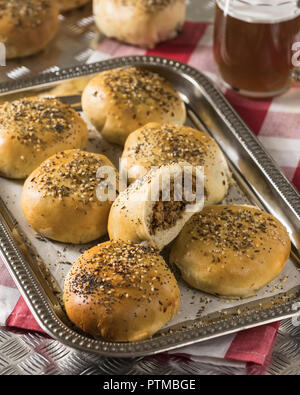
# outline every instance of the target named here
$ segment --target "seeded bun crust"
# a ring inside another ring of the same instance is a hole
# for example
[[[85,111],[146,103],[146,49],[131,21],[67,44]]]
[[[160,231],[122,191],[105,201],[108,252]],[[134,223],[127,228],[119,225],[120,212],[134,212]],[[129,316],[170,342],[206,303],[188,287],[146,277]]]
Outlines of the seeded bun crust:
[[[148,48],[152,48],[159,43],[176,37],[182,29],[184,24],[186,11],[185,0],[94,0],[93,5],[95,21],[100,31],[107,36],[131,44]]]
[[[82,95],[82,104],[83,110],[88,119],[96,128],[109,142],[124,145],[126,139],[130,133],[149,122],[169,122],[181,125],[186,121],[186,112],[184,104],[178,94],[164,78],[155,73],[134,67],[129,68],[119,69],[106,71],[99,74],[88,83]]]
[[[6,58],[8,59],[28,56],[36,53],[43,49],[54,37],[58,29],[59,20],[58,19],[59,11],[57,2],[52,0],[0,0],[0,41],[6,45]]]
[[[127,173],[130,183],[143,176],[152,167],[172,162],[185,161],[194,166],[203,166],[206,179],[205,182],[205,192],[206,204],[214,204],[223,200],[228,191],[231,175],[225,157],[215,141],[209,136],[203,132],[189,127],[167,124],[150,123],[130,134],[125,144],[121,162],[121,171],[123,175]]]
[[[59,0],[59,5],[60,11],[65,12],[82,6],[88,3],[91,0]]]
[[[86,243],[97,239],[106,234],[108,217],[112,201],[100,201],[97,192],[97,187],[101,181],[97,177],[97,171],[102,166],[108,166],[115,169],[111,162],[103,155],[76,150],[68,150],[54,155],[42,163],[27,179],[24,185],[21,201],[22,211],[30,226],[38,233],[51,239],[62,242],[76,244]]]
[[[195,213],[202,209],[203,200],[199,194],[200,199],[194,202],[182,200],[185,198],[183,190],[184,185],[182,181],[182,171],[186,163],[181,163],[177,164],[170,164],[149,172],[142,178],[130,185],[125,191],[121,192],[113,204],[110,212],[108,224],[108,231],[110,239],[137,242],[141,242],[145,241],[159,250],[161,250],[176,237],[184,225]],[[175,183],[165,192],[170,193],[168,197],[169,201],[163,201],[162,196],[160,196],[161,186],[167,178],[170,173],[170,186],[173,179]],[[174,195],[174,184],[179,185],[183,199],[175,202]],[[186,174],[195,175],[192,169],[187,169]],[[153,191],[158,191],[157,200],[155,195]]]
[[[86,125],[82,119],[72,108],[56,99],[44,98],[25,98],[11,102],[7,102],[0,106],[0,175],[5,177],[17,179],[24,179],[46,159],[57,152],[68,149],[77,148],[85,148],[88,141],[88,130]]]
[[[284,226],[275,218],[269,214],[249,206],[209,206],[199,213],[192,217],[190,221],[186,224],[173,246],[170,255],[170,263],[175,264],[180,270],[185,281],[193,287],[208,293],[236,297],[246,297],[254,295],[257,291],[275,279],[281,272],[290,255],[291,245],[288,234]]]
[[[138,244],[111,241],[99,245],[85,252],[72,267],[65,280],[64,293],[64,303],[67,314],[70,319],[78,328],[96,337],[101,336],[107,341],[126,342],[139,341],[150,337],[172,319],[179,309],[180,303],[180,292],[175,278],[163,259],[153,248],[143,246]]]

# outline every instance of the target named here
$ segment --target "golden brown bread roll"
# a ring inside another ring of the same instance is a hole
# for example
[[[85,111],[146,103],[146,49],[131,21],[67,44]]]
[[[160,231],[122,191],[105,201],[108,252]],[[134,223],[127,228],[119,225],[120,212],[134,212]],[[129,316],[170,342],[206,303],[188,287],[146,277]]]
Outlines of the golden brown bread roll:
[[[103,72],[92,79],[87,85],[83,93],[82,100],[82,104],[83,110],[88,119],[109,142],[124,145],[126,139],[129,134],[138,128],[149,122],[170,122],[182,125],[186,119],[186,112],[184,104],[178,94],[167,80],[155,73],[140,68],[130,67],[131,68],[116,69]]]
[[[133,181],[144,175],[145,171],[149,171],[151,167],[172,162],[185,161],[194,166],[203,166],[205,175],[205,192],[206,204],[214,204],[223,200],[228,191],[230,179],[230,172],[225,157],[215,141],[209,136],[203,132],[189,127],[167,124],[150,123],[130,134],[125,144],[121,162],[121,171],[123,175],[127,174],[129,181]]]
[[[57,1],[49,0],[0,0],[0,41],[6,45],[6,58],[8,59],[28,56],[36,53],[43,49],[54,37],[58,29],[59,22],[58,17],[59,13]]]
[[[56,99],[44,98],[25,98],[11,102],[7,102],[0,106],[0,175],[10,178],[20,179],[25,178],[46,159],[57,152],[68,149],[75,148],[85,148],[88,141],[88,130],[86,125],[80,116],[69,106]]]
[[[60,11],[65,12],[82,6],[88,3],[91,0],[58,0],[59,4]]]
[[[107,233],[107,221],[112,201],[106,200],[104,194],[101,202],[97,187],[102,182],[97,176],[98,168],[105,166],[116,171],[111,162],[103,155],[76,150],[68,150],[54,155],[45,161],[27,178],[23,189],[21,203],[23,213],[28,222],[35,231],[51,239],[62,242],[75,244],[86,243],[99,238]]]
[[[203,188],[203,180],[200,173],[198,180],[196,170],[190,167],[185,168],[186,163],[181,162],[177,164],[170,164],[160,167],[149,172],[142,178],[136,181],[125,190],[121,192],[113,204],[110,212],[108,224],[108,232],[111,239],[136,242],[146,241],[159,250],[161,250],[176,237],[184,225],[191,217],[196,212],[202,209],[204,203]]]
[[[180,307],[180,292],[175,278],[163,259],[153,248],[136,244],[111,241],[99,245],[85,252],[72,267],[65,280],[64,293],[64,303],[67,314],[71,321],[84,331],[95,336],[100,336],[109,341],[124,342],[139,341],[150,337],[172,319]]]
[[[101,32],[107,36],[124,42],[143,47],[152,48],[159,43],[176,37],[183,27],[186,11],[185,0],[94,0],[93,5],[93,10],[96,24]]]
[[[291,243],[285,227],[273,216],[256,208],[248,206],[209,206],[199,213],[192,217],[182,230],[172,248],[170,256],[170,263],[175,264],[180,270],[185,281],[192,286],[207,293],[238,297],[246,297],[254,295],[258,290],[276,278],[281,272],[290,255]]]

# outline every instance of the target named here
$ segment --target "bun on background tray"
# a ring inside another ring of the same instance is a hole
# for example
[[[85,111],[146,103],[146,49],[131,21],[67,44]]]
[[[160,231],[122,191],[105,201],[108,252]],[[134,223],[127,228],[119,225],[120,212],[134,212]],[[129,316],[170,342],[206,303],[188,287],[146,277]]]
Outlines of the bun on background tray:
[[[6,46],[6,58],[8,59],[24,57],[32,55],[44,49],[57,33],[59,22],[58,15],[59,17],[58,1],[48,0],[0,0],[0,41]]]
[[[186,9],[185,0],[93,0],[93,9],[96,25],[102,33],[111,38],[114,38],[120,41],[139,46],[148,48],[152,48],[159,43],[176,37],[182,30],[186,14]]]

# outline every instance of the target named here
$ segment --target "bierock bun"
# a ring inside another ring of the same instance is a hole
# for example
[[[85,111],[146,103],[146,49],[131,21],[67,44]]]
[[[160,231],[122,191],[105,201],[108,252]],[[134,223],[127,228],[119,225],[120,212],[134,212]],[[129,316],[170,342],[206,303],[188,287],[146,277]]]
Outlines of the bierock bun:
[[[88,140],[88,129],[82,118],[69,106],[56,99],[50,98],[25,98],[11,102],[7,102],[0,106],[0,175],[10,178],[19,179],[24,179],[45,160],[57,152],[69,149],[78,148],[82,149],[86,147]]]
[[[0,0],[0,40],[5,46],[7,59],[24,57],[35,54],[45,48],[50,41],[54,38],[58,29],[59,23],[58,15],[59,17],[58,1],[48,0]]]
[[[111,239],[135,242],[146,242],[160,250],[170,243],[178,234],[184,225],[196,212],[201,210],[204,204],[203,187],[203,179],[196,172],[193,168],[186,163],[182,162],[175,164],[169,164],[150,171],[143,177],[132,184],[125,190],[121,192],[113,204],[110,212],[108,224],[108,232]]]
[[[42,163],[26,180],[22,192],[21,204],[23,213],[29,224],[37,233],[54,240],[66,243],[78,244],[90,242],[99,238],[107,233],[107,224],[109,212],[112,204],[111,197],[104,189],[98,188],[102,181],[98,176],[99,169],[104,167],[116,172],[112,163],[103,155],[76,150],[67,150],[54,155]]]
[[[215,140],[203,132],[189,127],[170,124],[150,123],[130,134],[126,142],[122,156],[121,163],[121,171],[123,176],[128,178],[130,182],[137,180],[153,167],[174,162],[186,161],[193,166],[199,166],[203,167],[205,178],[205,205],[218,203],[224,199],[228,191],[230,183],[231,177],[227,162],[221,150]]]
[[[96,337],[101,337],[107,341],[122,342],[130,342],[143,340],[149,338],[171,320],[178,310],[180,305],[180,292],[175,278],[162,257],[151,247],[146,247],[139,244],[111,241],[99,245],[85,252],[72,267],[65,280],[64,293],[64,304],[69,319],[80,329]]]
[[[182,29],[185,20],[186,10],[185,0],[94,0],[93,5],[93,11],[96,24],[101,32],[107,36],[127,43],[143,47],[152,48],[159,43],[176,37]]]
[[[183,279],[191,286],[207,293],[233,297],[246,297],[254,295],[260,289],[276,278],[282,271],[291,251],[291,243],[285,227],[275,218],[271,215],[254,207],[248,206],[220,206],[208,206],[201,212],[192,217],[182,230],[172,248],[170,256],[170,263],[174,264],[180,269]]]
[[[167,80],[156,73],[140,68],[130,67],[128,68],[116,69],[107,71],[100,73],[87,84],[82,96],[82,104],[83,110],[87,118],[103,136],[108,142],[124,145],[127,137],[132,132],[149,122],[169,122],[181,125],[186,121],[186,113],[185,106],[179,95]]]

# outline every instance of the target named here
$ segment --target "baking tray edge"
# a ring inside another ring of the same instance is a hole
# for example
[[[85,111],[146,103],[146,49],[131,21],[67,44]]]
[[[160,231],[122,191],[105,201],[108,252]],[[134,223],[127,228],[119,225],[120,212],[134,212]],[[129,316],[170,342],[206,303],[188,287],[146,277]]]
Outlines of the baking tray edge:
[[[10,227],[2,216],[0,224],[0,254],[29,306],[35,318],[43,330],[52,337],[69,346],[83,351],[94,352],[105,356],[122,357],[135,357],[155,354],[242,330],[263,324],[294,316],[299,314],[294,308],[297,301],[300,301],[300,294],[297,290],[294,298],[278,305],[262,309],[254,313],[247,313],[206,324],[201,324],[194,328],[189,328],[155,338],[135,343],[111,343],[93,339],[78,333],[67,327],[55,312],[45,291],[41,286],[29,263],[24,257],[13,237]],[[267,180],[275,189],[278,199],[285,203],[287,208],[295,219],[300,221],[300,197],[296,190],[283,175],[272,160],[266,153],[254,135],[235,112],[222,94],[205,75],[185,64],[165,58],[141,56],[133,56],[113,59],[88,65],[76,66],[52,73],[40,75],[21,81],[0,84],[0,95],[48,86],[66,80],[91,74],[118,67],[133,66],[159,67],[176,72],[192,81],[195,87],[199,89],[232,131],[233,136],[247,151],[250,157],[256,164]]]

